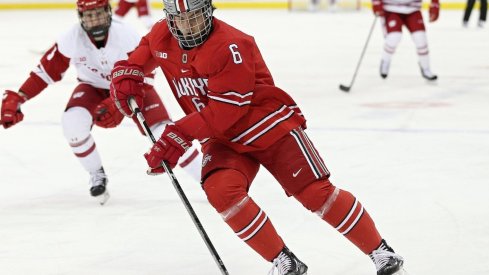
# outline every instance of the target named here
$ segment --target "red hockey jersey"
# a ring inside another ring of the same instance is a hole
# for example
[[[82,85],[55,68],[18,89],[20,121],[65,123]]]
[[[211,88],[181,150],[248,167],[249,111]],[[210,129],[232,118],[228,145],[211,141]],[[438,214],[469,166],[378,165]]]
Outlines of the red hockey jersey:
[[[158,22],[146,36],[142,38],[139,45],[129,57],[129,63],[139,65],[149,72],[158,66],[162,69],[175,97],[187,116],[176,122],[183,132],[191,138],[202,140],[209,138],[217,139],[239,152],[244,152],[265,149],[293,129],[301,125],[305,127],[305,120],[300,110],[292,98],[285,92],[276,86],[256,44],[254,38],[215,18],[212,31],[207,41],[201,45],[189,50],[182,49],[170,32],[165,20]]]

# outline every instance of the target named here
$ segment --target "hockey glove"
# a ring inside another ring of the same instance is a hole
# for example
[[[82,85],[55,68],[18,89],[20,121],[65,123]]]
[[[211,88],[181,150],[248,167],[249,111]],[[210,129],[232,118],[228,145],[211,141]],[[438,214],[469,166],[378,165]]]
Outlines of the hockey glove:
[[[128,117],[132,117],[133,113],[128,104],[128,99],[133,97],[140,108],[143,108],[143,102],[144,92],[143,88],[144,80],[144,74],[142,68],[136,65],[131,65],[125,59],[120,61],[116,62],[112,71],[112,79],[110,87],[110,96],[121,113]]]
[[[192,145],[191,141],[184,135],[183,135],[175,125],[167,125],[161,137],[153,146],[144,156],[149,166],[147,173],[150,175],[155,175],[160,174],[166,172],[162,166],[162,162],[165,161],[173,169],[177,164],[179,159]]]
[[[118,111],[117,108],[111,98],[107,98],[96,106],[94,113],[94,123],[98,126],[104,128],[113,128],[119,125],[122,121],[124,117],[121,112]]]
[[[430,18],[429,21],[432,22],[436,21],[438,19],[439,15],[439,2],[436,0],[437,1],[432,1],[429,8],[429,14]]]
[[[384,14],[383,2],[380,0],[373,0],[372,2],[372,6],[373,12],[376,16],[382,17],[386,14]]]
[[[3,96],[1,109],[0,124],[6,129],[14,125],[23,120],[24,115],[21,111],[20,107],[22,103],[24,103],[27,99],[26,97],[18,94],[18,93],[8,90],[6,90]]]

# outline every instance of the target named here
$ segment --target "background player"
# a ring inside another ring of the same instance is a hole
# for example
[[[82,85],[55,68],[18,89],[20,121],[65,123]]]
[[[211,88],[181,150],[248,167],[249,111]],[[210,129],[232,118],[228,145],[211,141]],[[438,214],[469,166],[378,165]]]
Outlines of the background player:
[[[77,6],[80,22],[62,35],[40,60],[40,64],[33,70],[17,92],[6,90],[2,102],[0,122],[6,129],[23,120],[23,114],[20,108],[22,104],[38,95],[49,85],[62,79],[63,75],[71,64],[76,68],[79,83],[72,93],[62,117],[62,125],[64,134],[74,154],[89,174],[90,194],[101,199],[102,204],[108,199],[108,193],[106,187],[108,181],[91,130],[94,124],[100,127],[107,128],[115,127],[121,123],[123,116],[115,107],[109,96],[110,73],[115,61],[127,57],[127,53],[133,50],[137,45],[140,37],[132,28],[120,22],[111,20],[111,10],[108,0],[77,0]],[[152,129],[157,132],[162,132],[165,124],[170,122],[170,118],[161,100],[151,84],[141,83],[141,87],[145,92],[144,102],[146,106],[152,106],[143,111]],[[194,178],[200,180],[200,161],[201,157],[197,150],[192,149],[181,163]]]
[[[157,65],[162,69],[175,97],[187,115],[172,125],[167,125],[160,138],[145,156],[149,166],[154,172],[161,171],[161,162],[166,161],[173,167],[195,138],[201,140],[204,157],[202,171],[203,187],[210,203],[236,234],[241,239],[283,274],[291,275],[306,274],[308,267],[289,250],[265,213],[249,195],[248,191],[261,164],[277,179],[289,196],[293,196],[307,208],[336,229],[374,261],[379,274],[394,274],[402,269],[403,259],[391,249],[379,234],[370,216],[359,201],[349,192],[336,187],[329,181],[330,174],[319,154],[305,132],[306,122],[299,108],[290,96],[276,86],[255,42],[254,38],[213,17],[213,8],[210,0],[164,0],[166,19],[155,24],[128,59],[117,62],[112,73],[111,97],[126,116],[133,115],[127,103],[128,97],[134,97],[141,107],[144,92],[138,88],[143,82],[143,71],[152,71]]]
[[[151,14],[150,7],[147,0],[120,0],[115,10],[114,14],[114,18],[119,19],[119,20],[126,16],[132,7],[136,8],[138,17],[143,23],[146,28],[149,29],[153,26],[154,22]]]
[[[391,58],[401,40],[402,32],[402,27],[406,26],[416,47],[418,57],[418,61],[422,76],[426,79],[432,81],[436,80],[437,76],[431,72],[430,65],[428,44],[425,26],[420,9],[422,4],[422,0],[373,0],[372,5],[374,14],[381,17],[382,26],[385,40],[382,53],[380,69],[380,76],[385,79],[388,75],[391,62]],[[437,20],[439,15],[439,0],[432,0],[429,9],[429,21],[433,22]]]
[[[485,24],[487,15],[487,0],[480,0],[480,5],[479,16],[478,27],[483,28]],[[474,0],[467,0],[466,6],[464,11],[463,20],[463,25],[464,27],[468,27],[468,22],[470,18],[472,11],[476,1]]]

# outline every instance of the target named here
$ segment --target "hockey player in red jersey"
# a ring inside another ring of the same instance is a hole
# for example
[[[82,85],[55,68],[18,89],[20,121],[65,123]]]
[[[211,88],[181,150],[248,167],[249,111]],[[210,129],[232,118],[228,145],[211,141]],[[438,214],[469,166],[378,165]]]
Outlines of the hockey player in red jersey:
[[[150,12],[150,7],[147,0],[120,0],[116,8],[114,14],[114,18],[121,19],[126,16],[130,9],[134,7],[136,8],[138,17],[143,23],[148,30],[153,26],[154,22]]]
[[[402,270],[403,259],[390,248],[378,232],[372,219],[361,203],[349,192],[333,185],[329,180],[330,173],[312,142],[305,133],[306,121],[299,107],[287,93],[276,86],[255,42],[254,38],[213,17],[213,7],[210,0],[164,0],[166,19],[155,24],[128,59],[117,62],[112,72],[111,97],[124,115],[133,116],[127,101],[132,96],[141,107],[145,92],[141,87],[143,72],[149,72],[158,67],[162,69],[175,97],[186,114],[183,118],[166,127],[159,139],[145,156],[149,166],[155,173],[162,171],[161,162],[165,161],[172,167],[193,141],[199,139],[203,150],[202,184],[208,200],[239,238],[279,270],[279,274],[306,274],[308,267],[291,252],[276,231],[270,219],[247,192],[261,165],[273,175],[289,196],[293,196],[307,208],[336,229],[374,261],[379,274],[394,274]]]
[[[427,37],[422,15],[420,11],[422,0],[372,0],[372,7],[375,15],[381,17],[382,26],[384,34],[385,40],[383,48],[380,69],[380,74],[382,78],[387,78],[391,62],[391,58],[395,51],[401,39],[402,33],[402,27],[406,26],[416,47],[418,58],[418,63],[423,77],[430,81],[436,80],[437,76],[433,74],[430,68],[429,54]],[[432,0],[429,9],[429,21],[433,22],[437,20],[439,15],[439,0]]]
[[[91,134],[91,130],[94,125],[104,128],[112,128],[118,126],[123,119],[123,115],[117,110],[109,96],[110,74],[114,63],[121,58],[126,58],[128,53],[136,47],[141,37],[131,28],[123,23],[111,20],[111,10],[108,0],[77,0],[77,7],[81,24],[77,24],[58,38],[55,44],[42,57],[38,66],[33,70],[17,92],[6,90],[2,101],[0,123],[4,128],[8,128],[22,121],[24,116],[20,108],[25,102],[32,99],[44,90],[48,85],[61,80],[65,71],[72,65],[76,68],[79,83],[72,93],[62,117],[62,125],[64,134],[75,156],[90,175],[89,185],[91,195],[100,199],[103,204],[108,198],[106,187],[108,181],[94,139]],[[143,109],[149,125],[156,132],[162,132],[166,123],[170,122],[170,118],[161,100],[151,84],[141,83],[141,87],[145,92],[144,103],[148,108]],[[200,181],[200,169],[201,155],[194,147],[181,161],[181,165],[196,179]],[[146,77],[146,81],[151,81],[151,77]]]

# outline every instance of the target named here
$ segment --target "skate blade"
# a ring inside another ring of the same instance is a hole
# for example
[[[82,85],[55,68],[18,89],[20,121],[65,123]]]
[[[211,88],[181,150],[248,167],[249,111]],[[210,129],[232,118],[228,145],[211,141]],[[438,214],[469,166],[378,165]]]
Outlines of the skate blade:
[[[104,191],[104,193],[100,195],[95,197],[95,198],[99,203],[99,204],[103,206],[108,201],[110,197],[110,195],[107,190],[105,193]]]

